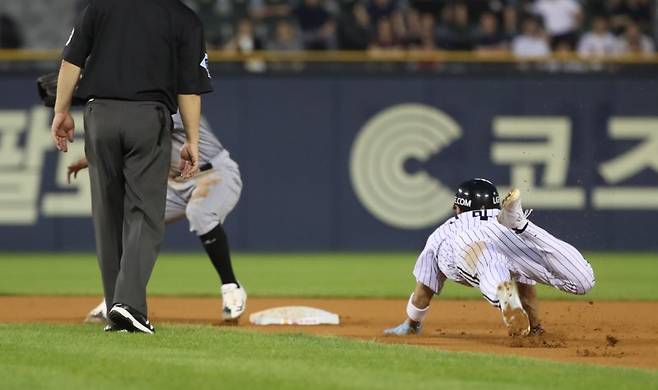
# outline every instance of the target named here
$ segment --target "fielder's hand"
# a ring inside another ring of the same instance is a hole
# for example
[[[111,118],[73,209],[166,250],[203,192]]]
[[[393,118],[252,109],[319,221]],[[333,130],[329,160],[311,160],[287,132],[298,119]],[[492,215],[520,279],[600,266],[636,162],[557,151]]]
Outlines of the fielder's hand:
[[[179,169],[181,173],[181,177],[186,178],[191,177],[198,173],[199,165],[199,159],[198,144],[186,142],[182,147],[180,153],[181,160]]]
[[[409,319],[407,319],[401,324],[393,328],[387,329],[384,332],[385,335],[397,336],[418,335],[422,330],[422,324],[418,323],[417,325],[411,325]]]
[[[75,124],[70,112],[66,112],[56,113],[53,119],[51,129],[51,133],[53,141],[58,150],[64,152],[68,152],[68,143],[74,143],[74,134]]]
[[[81,158],[77,161],[68,166],[67,181],[69,185],[71,182],[71,175],[73,175],[74,179],[78,177],[77,176],[78,172],[88,167],[88,163],[87,159],[83,157],[84,158]]]

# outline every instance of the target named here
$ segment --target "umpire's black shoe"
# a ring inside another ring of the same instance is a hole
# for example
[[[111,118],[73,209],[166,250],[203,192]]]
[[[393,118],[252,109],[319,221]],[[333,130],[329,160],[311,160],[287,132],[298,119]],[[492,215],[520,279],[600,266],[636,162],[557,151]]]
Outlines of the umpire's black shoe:
[[[139,332],[149,334],[155,334],[155,329],[149,322],[145,316],[125,304],[117,303],[112,308],[108,314],[109,318],[117,330],[125,330],[129,332]]]
[[[126,333],[129,332],[125,329],[122,329],[112,324],[107,324],[102,331],[111,333],[114,332],[122,333]]]

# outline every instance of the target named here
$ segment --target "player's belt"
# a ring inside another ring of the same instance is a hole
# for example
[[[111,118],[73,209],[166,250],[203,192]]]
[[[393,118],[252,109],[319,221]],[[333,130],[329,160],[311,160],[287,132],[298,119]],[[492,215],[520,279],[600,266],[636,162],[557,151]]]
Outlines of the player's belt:
[[[203,164],[199,169],[201,172],[211,170],[213,168],[212,164],[208,162],[208,163]]]

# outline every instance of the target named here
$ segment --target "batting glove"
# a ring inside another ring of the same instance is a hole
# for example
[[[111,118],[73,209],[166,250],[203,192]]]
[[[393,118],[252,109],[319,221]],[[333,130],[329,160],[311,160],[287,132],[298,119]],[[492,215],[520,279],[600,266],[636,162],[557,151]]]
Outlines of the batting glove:
[[[408,319],[401,324],[393,328],[387,329],[384,332],[385,335],[399,336],[416,335],[420,334],[422,330],[422,324],[418,323],[417,325],[411,325]]]

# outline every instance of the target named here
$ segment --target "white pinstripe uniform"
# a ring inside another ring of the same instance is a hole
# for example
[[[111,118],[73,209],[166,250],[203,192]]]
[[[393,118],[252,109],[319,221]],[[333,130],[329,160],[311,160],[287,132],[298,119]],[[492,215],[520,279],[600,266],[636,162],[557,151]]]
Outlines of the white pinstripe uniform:
[[[530,221],[524,232],[519,234],[497,222],[496,216],[500,211],[495,209],[464,212],[450,219],[435,230],[428,239],[425,247],[417,260],[413,273],[417,281],[439,294],[446,279],[479,288],[485,298],[495,306],[499,306],[496,293],[498,285],[503,282],[513,280],[528,284],[542,283],[572,294],[584,294],[594,286],[595,281],[593,271],[590,265],[576,248],[569,244],[556,238]]]

